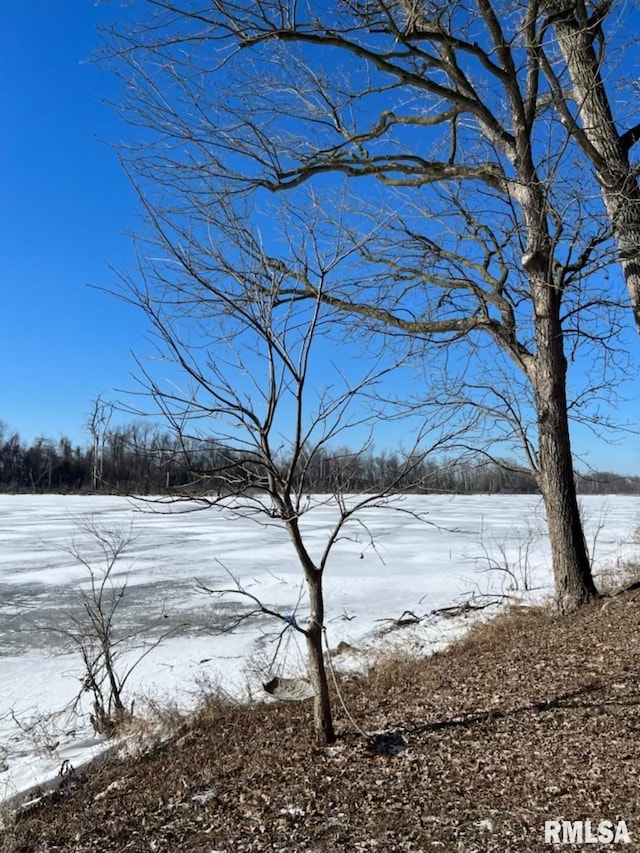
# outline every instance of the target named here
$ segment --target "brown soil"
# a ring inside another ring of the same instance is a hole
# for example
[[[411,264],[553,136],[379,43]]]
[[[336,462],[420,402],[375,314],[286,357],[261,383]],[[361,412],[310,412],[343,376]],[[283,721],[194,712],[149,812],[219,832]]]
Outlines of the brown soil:
[[[150,851],[157,853],[271,851],[545,851],[544,820],[625,820],[633,843],[620,849],[640,849],[640,592],[636,591],[598,602],[570,617],[557,618],[545,610],[516,611],[478,629],[444,652],[427,659],[385,662],[368,676],[342,683],[346,705],[364,731],[386,733],[363,740],[337,706],[338,744],[321,750],[311,744],[309,702],[244,708],[217,706],[202,712],[183,735],[151,753],[125,764],[104,762],[81,779],[68,778],[61,790],[15,822],[0,839],[3,853]]]

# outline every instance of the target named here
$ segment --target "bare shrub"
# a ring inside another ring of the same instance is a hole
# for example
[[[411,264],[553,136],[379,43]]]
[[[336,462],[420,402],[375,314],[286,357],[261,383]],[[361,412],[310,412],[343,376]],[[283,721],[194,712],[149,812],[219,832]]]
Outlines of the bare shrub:
[[[616,556],[600,567],[598,571],[598,581],[603,595],[611,596],[636,588],[640,583],[640,554],[636,553],[629,554],[628,546],[640,544],[640,527],[635,527],[629,534],[627,539],[616,542]]]
[[[489,576],[490,586],[495,578],[500,578],[500,592],[503,597],[510,598],[519,593],[528,592],[535,590],[533,574],[532,551],[544,536],[541,527],[535,522],[528,521],[526,531],[517,536],[515,546],[510,548],[506,540],[500,540],[493,536],[488,536],[481,529],[479,546],[481,553],[467,559],[472,559],[478,572]]]
[[[80,590],[80,608],[78,612],[70,611],[64,624],[50,628],[64,636],[80,654],[83,671],[80,690],[72,703],[72,710],[77,711],[85,694],[89,694],[92,701],[91,725],[97,734],[111,736],[133,715],[133,701],[125,704],[125,688],[133,672],[146,657],[177,629],[175,625],[152,640],[145,639],[142,628],[126,629],[122,618],[128,580],[117,571],[118,563],[135,539],[132,526],[108,528],[102,526],[93,518],[77,520],[81,541],[75,540],[62,548],[87,570],[88,587]]]

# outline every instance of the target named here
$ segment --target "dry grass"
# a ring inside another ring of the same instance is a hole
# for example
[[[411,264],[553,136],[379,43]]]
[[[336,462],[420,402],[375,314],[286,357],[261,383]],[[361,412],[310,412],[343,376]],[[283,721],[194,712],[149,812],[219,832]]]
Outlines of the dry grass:
[[[613,566],[599,574],[597,578],[598,589],[605,595],[614,595],[618,593],[622,590],[629,590],[640,583],[640,564],[636,561],[625,561],[620,564]]]
[[[618,560],[614,563],[604,568],[597,576],[597,586],[603,595],[614,595],[622,591],[631,589],[640,583],[640,563],[636,555],[634,559]],[[629,542],[640,546],[640,527],[636,527],[630,534]]]
[[[364,731],[387,733],[364,741],[345,717],[338,717],[338,745],[320,751],[309,743],[310,711],[308,703],[241,708],[226,702],[210,702],[177,739],[128,764],[104,763],[83,779],[68,779],[63,789],[30,814],[23,815],[7,833],[1,848],[5,853],[176,851],[282,851],[544,851],[543,827],[545,819],[626,819],[635,850],[640,846],[640,592],[636,591],[601,601],[571,617],[555,618],[548,610],[516,611],[474,630],[469,637],[429,659],[388,660],[366,676],[342,683],[346,704]]]

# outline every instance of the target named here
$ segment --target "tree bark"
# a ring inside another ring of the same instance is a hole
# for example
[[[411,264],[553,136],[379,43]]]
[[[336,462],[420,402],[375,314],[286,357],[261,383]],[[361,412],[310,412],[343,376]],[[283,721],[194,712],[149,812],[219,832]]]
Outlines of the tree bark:
[[[322,574],[318,569],[314,569],[312,574],[307,576],[310,605],[310,615],[307,627],[307,644],[309,675],[314,691],[314,727],[317,744],[322,745],[332,744],[335,740],[328,684],[323,652],[322,633],[324,621],[324,608],[322,582]]]
[[[548,315],[538,316],[536,325],[537,353],[532,376],[536,406],[539,446],[539,467],[538,480],[546,510],[552,557],[556,605],[559,612],[566,615],[597,597],[598,593],[593,581],[577,498],[570,441],[565,379],[567,364],[563,349],[562,331],[558,312],[554,306]]]
[[[553,21],[558,41],[571,78],[573,98],[577,108],[580,123],[579,128],[573,127],[574,135],[594,167],[601,189],[601,193],[619,250],[619,258],[623,272],[637,329],[640,333],[640,188],[637,177],[630,163],[629,152],[639,128],[635,128],[627,134],[628,140],[616,127],[609,100],[601,74],[601,65],[594,46],[597,29],[595,22],[588,20],[584,22],[570,11]]]
[[[314,692],[314,731],[318,745],[326,745],[335,742],[335,736],[327,676],[324,659],[323,648],[324,611],[323,571],[314,564],[303,543],[297,517],[291,504],[284,502],[283,507],[287,529],[303,569],[309,597],[309,617],[306,629],[307,659],[308,673]]]

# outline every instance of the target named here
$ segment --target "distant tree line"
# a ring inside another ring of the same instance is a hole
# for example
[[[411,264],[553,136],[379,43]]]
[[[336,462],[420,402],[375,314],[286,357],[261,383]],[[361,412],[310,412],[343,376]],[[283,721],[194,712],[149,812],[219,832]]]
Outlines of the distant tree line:
[[[181,442],[173,435],[151,424],[137,422],[110,428],[97,441],[74,445],[66,436],[56,440],[38,436],[30,445],[0,423],[0,492],[37,493],[174,494],[183,491],[191,494],[210,491],[235,493],[244,489],[260,489],[264,474],[259,465],[239,461],[239,454],[216,441],[194,440]],[[538,491],[533,475],[513,463],[494,460],[418,459],[408,461],[401,451],[350,450],[345,448],[316,452],[312,458],[301,460],[299,477],[304,477],[305,487],[317,493],[356,492],[383,488],[398,481],[400,471],[407,472],[398,482],[406,491],[469,494],[483,493],[532,494]],[[583,494],[640,494],[640,476],[623,476],[610,472],[591,472],[578,478],[578,490]]]

